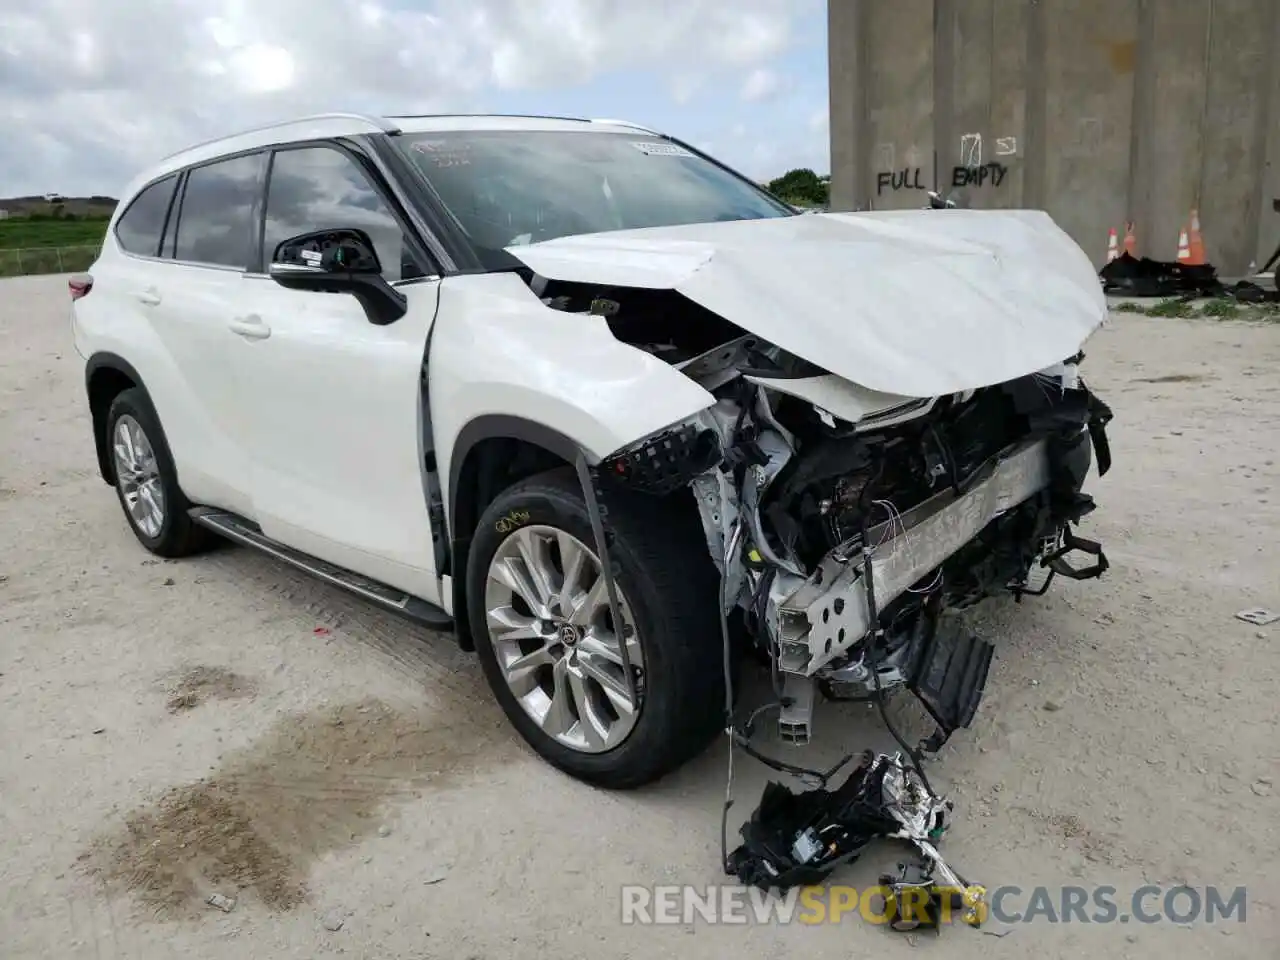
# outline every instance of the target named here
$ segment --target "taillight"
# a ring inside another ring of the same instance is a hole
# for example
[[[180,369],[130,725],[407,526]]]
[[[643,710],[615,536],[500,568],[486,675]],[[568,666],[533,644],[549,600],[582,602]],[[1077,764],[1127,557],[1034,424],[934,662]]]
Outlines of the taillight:
[[[79,299],[89,294],[93,285],[93,278],[89,275],[82,275],[68,279],[68,285],[71,298],[74,301]]]

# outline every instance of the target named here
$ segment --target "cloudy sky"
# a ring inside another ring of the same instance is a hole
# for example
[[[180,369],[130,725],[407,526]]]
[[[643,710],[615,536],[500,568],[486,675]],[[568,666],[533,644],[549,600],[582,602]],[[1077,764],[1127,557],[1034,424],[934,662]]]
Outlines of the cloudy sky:
[[[662,129],[706,149],[753,177],[773,177],[796,165],[828,172],[825,4],[818,0],[257,0],[108,0],[0,0],[0,195],[116,193],[142,166],[193,142],[281,118],[336,109],[388,113],[502,112],[626,118]]]

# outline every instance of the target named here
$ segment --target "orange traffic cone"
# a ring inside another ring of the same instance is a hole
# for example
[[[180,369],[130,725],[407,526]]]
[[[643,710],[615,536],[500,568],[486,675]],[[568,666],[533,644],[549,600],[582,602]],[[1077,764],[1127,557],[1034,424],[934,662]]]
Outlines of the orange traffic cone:
[[[1119,257],[1119,247],[1118,243],[1117,232],[1115,228],[1110,228],[1109,233],[1106,262],[1110,263]]]
[[[1184,265],[1190,265],[1192,256],[1189,241],[1187,229],[1183,227],[1180,232],[1177,254],[1177,262]]]
[[[1200,222],[1197,209],[1191,209],[1189,242],[1190,258],[1187,262],[1192,265],[1203,265],[1207,263],[1200,226]]]
[[[1134,230],[1134,224],[1131,222],[1126,222],[1126,231],[1124,239],[1124,252],[1130,256],[1136,258],[1136,236]]]

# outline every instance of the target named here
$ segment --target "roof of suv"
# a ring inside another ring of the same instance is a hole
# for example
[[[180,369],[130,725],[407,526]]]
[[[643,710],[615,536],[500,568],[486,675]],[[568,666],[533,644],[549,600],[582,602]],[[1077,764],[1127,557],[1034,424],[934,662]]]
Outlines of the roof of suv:
[[[329,113],[285,121],[200,143],[164,158],[131,185],[125,196],[130,197],[138,188],[164,174],[228,154],[274,145],[308,140],[376,133],[391,134],[443,131],[490,130],[571,131],[589,129],[603,132],[660,134],[648,128],[623,120],[598,120],[577,118],[503,115],[454,115],[376,116],[352,113]]]

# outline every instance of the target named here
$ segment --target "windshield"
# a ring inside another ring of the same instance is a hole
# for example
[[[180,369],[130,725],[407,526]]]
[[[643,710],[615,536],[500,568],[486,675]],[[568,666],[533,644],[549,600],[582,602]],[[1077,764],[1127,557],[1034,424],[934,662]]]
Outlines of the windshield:
[[[647,134],[625,134],[594,131],[504,131],[431,132],[395,138],[466,232],[487,267],[506,268],[516,262],[503,248],[570,235],[683,224],[792,216],[795,212],[758,188],[675,143]]]

